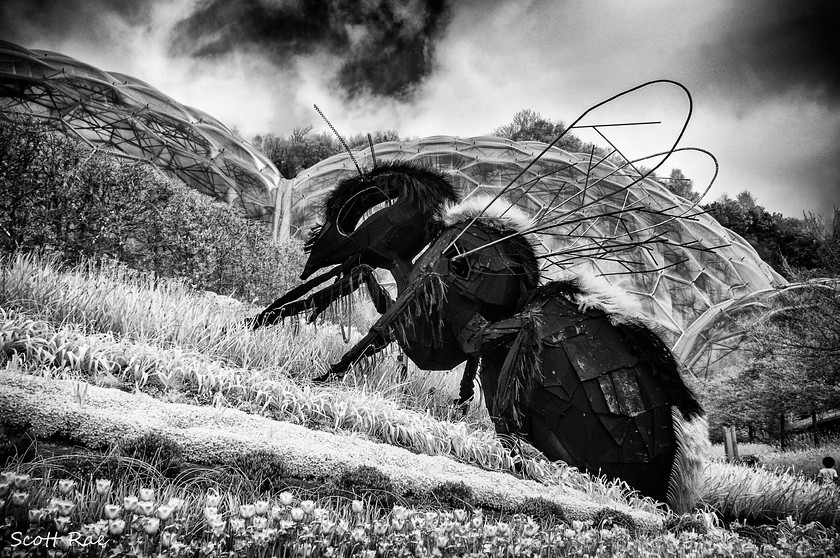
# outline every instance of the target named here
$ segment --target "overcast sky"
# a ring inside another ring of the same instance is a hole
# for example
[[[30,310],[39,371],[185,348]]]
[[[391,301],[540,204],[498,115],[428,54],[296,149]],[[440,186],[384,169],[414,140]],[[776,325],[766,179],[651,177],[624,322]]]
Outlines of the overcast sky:
[[[527,107],[550,119],[570,122],[594,103],[644,81],[666,78],[684,83],[694,98],[694,115],[682,143],[711,150],[720,161],[720,175],[707,200],[749,189],[767,209],[798,217],[806,210],[828,216],[840,202],[840,64],[832,55],[840,13],[840,2],[797,0],[569,0],[329,0],[131,0],[0,0],[0,37],[27,47],[61,52],[101,68],[136,76],[181,102],[213,114],[248,140],[258,133],[288,134],[294,127],[311,124],[319,131],[327,129],[311,106],[316,102],[344,135],[393,128],[404,136],[485,134],[510,121],[514,113]],[[662,87],[635,100],[618,118],[635,119],[653,107],[672,119],[686,109],[675,88]],[[698,158],[675,161],[699,185],[712,167]]]

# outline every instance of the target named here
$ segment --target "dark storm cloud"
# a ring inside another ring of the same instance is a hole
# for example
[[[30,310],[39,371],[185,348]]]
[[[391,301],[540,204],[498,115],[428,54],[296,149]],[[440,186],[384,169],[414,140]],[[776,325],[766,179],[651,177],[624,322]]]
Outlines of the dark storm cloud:
[[[236,51],[256,52],[267,56],[279,67],[288,67],[298,55],[326,53],[337,57],[340,65],[335,83],[347,98],[366,94],[405,98],[431,73],[434,47],[448,21],[449,15],[445,0],[301,0],[293,1],[209,0],[199,6],[193,14],[178,23],[173,30],[172,53],[200,58],[214,57]]]
[[[817,101],[835,103],[840,101],[840,65],[835,53],[837,27],[840,20],[840,3],[833,0],[734,2],[725,15],[717,37],[712,36],[702,49],[708,72],[733,92],[747,93],[751,103],[758,96],[772,96],[796,93]]]
[[[144,1],[125,1],[115,2],[107,0],[3,0],[0,4],[0,37],[27,46],[45,36],[54,37],[70,37],[93,41],[109,37],[112,31],[104,22],[103,16],[107,14],[118,17],[131,26],[147,25],[154,2]]]

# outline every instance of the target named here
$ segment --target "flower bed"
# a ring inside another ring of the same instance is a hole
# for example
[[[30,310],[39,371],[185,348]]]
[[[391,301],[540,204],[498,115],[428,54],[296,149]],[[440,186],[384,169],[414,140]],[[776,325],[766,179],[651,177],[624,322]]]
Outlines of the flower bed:
[[[502,518],[486,518],[482,512],[459,509],[444,511],[414,509],[398,505],[384,513],[371,513],[363,501],[341,502],[307,499],[289,492],[245,502],[212,491],[198,497],[168,496],[151,487],[137,487],[127,493],[120,483],[105,479],[81,485],[69,479],[34,479],[29,475],[8,470],[0,475],[0,515],[4,519],[0,532],[0,548],[4,544],[8,552],[69,556],[194,557],[246,556],[250,557],[285,556],[320,557],[456,556],[495,557],[518,556],[662,556],[686,557],[831,556],[840,550],[840,539],[837,534],[814,525],[800,525],[788,519],[769,532],[754,531],[743,536],[716,528],[709,521],[673,522],[671,532],[642,535],[620,522],[621,515],[604,513],[590,521],[542,522],[522,513]]]

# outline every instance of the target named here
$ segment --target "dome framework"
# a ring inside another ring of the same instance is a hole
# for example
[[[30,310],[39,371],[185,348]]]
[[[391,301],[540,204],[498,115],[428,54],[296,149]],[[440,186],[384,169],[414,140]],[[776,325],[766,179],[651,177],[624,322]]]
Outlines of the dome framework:
[[[32,50],[0,40],[0,113],[27,114],[49,124],[69,136],[79,139],[95,149],[131,159],[150,162],[169,175],[204,194],[239,207],[249,216],[265,219],[273,218],[276,195],[284,179],[270,160],[213,117],[197,109],[183,105],[143,81],[120,73],[103,71],[65,55],[43,50]]]

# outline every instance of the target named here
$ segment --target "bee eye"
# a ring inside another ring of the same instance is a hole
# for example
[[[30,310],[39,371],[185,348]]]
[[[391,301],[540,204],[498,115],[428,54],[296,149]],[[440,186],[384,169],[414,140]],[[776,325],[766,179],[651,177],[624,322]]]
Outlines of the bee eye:
[[[308,235],[304,243],[304,253],[310,253],[321,232],[324,225],[319,223],[313,226]]]
[[[389,207],[394,204],[397,200],[387,199],[379,203],[364,211],[358,220],[352,228],[339,227],[340,232],[345,235],[349,235],[358,230],[361,225],[367,220],[382,209]]]
[[[363,213],[356,226],[356,229],[369,218],[382,209],[390,206],[393,204],[393,200],[386,200],[374,206],[368,210]]]

